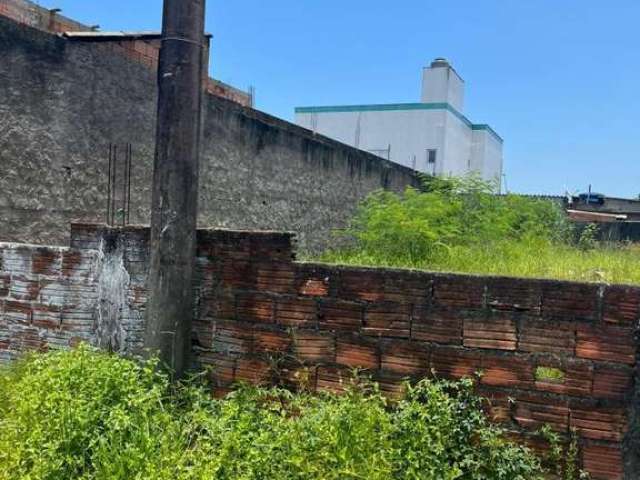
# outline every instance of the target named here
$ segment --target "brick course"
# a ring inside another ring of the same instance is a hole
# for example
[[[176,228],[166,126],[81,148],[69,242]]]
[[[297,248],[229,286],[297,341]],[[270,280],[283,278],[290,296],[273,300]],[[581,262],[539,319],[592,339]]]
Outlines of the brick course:
[[[88,299],[95,298],[96,285],[93,277],[97,256],[95,252],[78,252],[73,263],[68,261],[71,250],[62,248],[36,247],[11,244],[0,244],[0,361],[12,360],[23,351],[31,349],[43,351],[73,346],[79,340],[92,341],[94,328],[94,303]],[[83,299],[91,303],[90,312],[85,314],[86,304]]]

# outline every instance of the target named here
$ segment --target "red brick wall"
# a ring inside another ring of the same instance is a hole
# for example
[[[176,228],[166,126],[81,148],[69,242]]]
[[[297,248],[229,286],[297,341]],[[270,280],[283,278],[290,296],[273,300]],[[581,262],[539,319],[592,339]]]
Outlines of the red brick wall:
[[[194,349],[200,364],[213,366],[211,378],[218,393],[228,392],[236,381],[304,386],[314,389],[342,390],[355,368],[363,369],[390,395],[401,393],[403,381],[433,375],[455,379],[481,372],[478,391],[491,400],[487,413],[521,439],[531,440],[531,433],[546,424],[565,436],[574,428],[579,438],[581,463],[597,479],[637,478],[638,449],[628,428],[636,421],[634,388],[637,352],[636,329],[640,315],[640,288],[539,280],[438,274],[402,270],[347,268],[293,262],[292,234],[208,230],[199,232],[194,289]],[[36,334],[36,311],[48,301],[42,286],[51,278],[61,279],[68,289],[77,282],[66,280],[65,258],[77,254],[93,256],[103,240],[119,243],[130,280],[125,319],[129,346],[140,345],[142,315],[131,315],[145,310],[148,229],[132,227],[116,232],[90,225],[75,225],[72,232],[72,250],[42,250],[11,246],[0,247],[0,304],[4,310],[0,322],[0,350],[31,345],[29,339],[40,338],[33,346],[41,349],[50,341]],[[538,367],[552,367],[564,372],[561,381],[544,380],[535,374]],[[62,302],[62,322],[44,327],[63,332],[65,326],[65,308]],[[25,252],[18,263],[11,260],[18,250]]]
[[[160,40],[124,39],[126,40],[117,40],[99,43],[104,47],[108,48],[136,62],[144,65],[153,70],[158,70],[159,52],[161,44]]]
[[[53,348],[67,348],[81,341],[93,342],[97,292],[95,280],[97,252],[0,243],[0,362],[11,360],[25,350],[47,350]]]
[[[637,349],[635,330],[640,314],[640,288],[551,281],[452,275],[377,269],[342,268],[291,262],[292,250],[285,236],[257,237],[246,234],[222,240],[215,236],[201,239],[198,260],[203,282],[216,288],[200,296],[195,335],[202,362],[214,366],[213,379],[220,392],[226,392],[235,381],[299,383],[318,389],[342,390],[354,367],[364,369],[392,396],[400,391],[405,378],[417,379],[430,375],[456,379],[482,372],[478,390],[491,400],[490,415],[522,438],[546,424],[566,436],[572,428],[578,432],[582,463],[596,479],[623,479],[623,443],[630,420]],[[537,378],[537,367],[553,367],[562,371],[565,379],[555,382]]]
[[[228,99],[247,107],[253,107],[253,101],[250,94],[213,78],[207,78],[205,84],[205,91],[210,94]]]

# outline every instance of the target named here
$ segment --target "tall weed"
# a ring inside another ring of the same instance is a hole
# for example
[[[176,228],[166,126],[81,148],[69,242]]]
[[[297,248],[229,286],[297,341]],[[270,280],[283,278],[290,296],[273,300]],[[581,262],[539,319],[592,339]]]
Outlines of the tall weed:
[[[72,479],[236,480],[241,479],[390,479],[533,480],[542,478],[541,463],[524,448],[506,441],[499,429],[488,424],[470,380],[456,383],[425,380],[409,388],[405,399],[390,405],[373,383],[354,383],[345,395],[294,393],[285,390],[242,387],[222,400],[212,399],[201,385],[193,381],[173,388],[154,363],[141,363],[98,352],[83,346],[76,350],[36,355],[0,372],[0,478],[9,480]]]

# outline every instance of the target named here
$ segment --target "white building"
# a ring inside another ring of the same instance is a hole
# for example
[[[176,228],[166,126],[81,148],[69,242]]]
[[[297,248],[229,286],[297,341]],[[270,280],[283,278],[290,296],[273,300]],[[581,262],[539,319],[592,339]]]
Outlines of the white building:
[[[464,82],[447,60],[438,57],[429,67],[424,68],[421,103],[308,107],[296,107],[296,123],[309,129],[360,149],[369,151],[395,162],[426,173],[438,175],[463,175],[470,172],[477,172],[486,180],[500,180],[502,175],[503,151],[503,139],[487,124],[473,124],[464,114]]]

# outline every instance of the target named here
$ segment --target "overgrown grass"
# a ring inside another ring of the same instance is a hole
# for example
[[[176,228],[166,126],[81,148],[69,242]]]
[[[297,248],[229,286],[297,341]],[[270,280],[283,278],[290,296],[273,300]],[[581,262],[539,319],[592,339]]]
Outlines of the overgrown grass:
[[[173,387],[153,363],[139,363],[81,347],[76,350],[34,356],[0,372],[0,478],[8,480],[121,479],[236,479],[318,479],[533,480],[543,478],[540,463],[527,449],[505,441],[500,430],[488,424],[470,380],[455,383],[426,380],[408,389],[405,399],[390,405],[372,383],[355,384],[345,395],[293,393],[284,390],[243,387],[223,400],[214,400],[195,382]]]
[[[626,244],[616,245],[602,245],[595,241],[596,227],[587,228],[580,235],[567,220],[560,206],[550,201],[509,195],[497,196],[492,194],[492,185],[473,178],[445,179],[426,178],[423,190],[408,189],[402,194],[381,191],[371,194],[361,204],[349,227],[339,234],[341,248],[328,251],[318,256],[303,259],[350,265],[396,267],[438,271],[512,276],[549,278],[595,282],[640,284],[640,247]]]
[[[584,250],[560,243],[532,242],[498,242],[482,245],[454,247],[448,252],[439,256],[423,259],[389,257],[357,248],[329,251],[314,257],[309,256],[303,260],[355,266],[393,267],[445,272],[558,279],[591,282],[640,284],[640,247],[631,245],[605,246]]]

